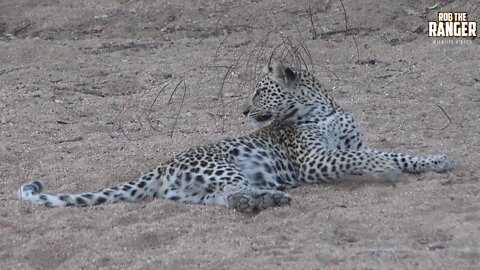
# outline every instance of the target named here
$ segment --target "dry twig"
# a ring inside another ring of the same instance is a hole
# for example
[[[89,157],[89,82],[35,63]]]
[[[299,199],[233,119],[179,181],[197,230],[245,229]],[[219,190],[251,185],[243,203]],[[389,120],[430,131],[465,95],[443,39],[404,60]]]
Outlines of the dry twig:
[[[168,103],[169,105],[173,94],[179,85],[183,82],[184,88],[184,92],[182,97],[180,106],[179,107],[178,112],[173,125],[172,128],[171,132],[170,137],[173,137],[173,135],[178,119],[181,112],[181,110],[183,106],[187,90],[186,83],[185,84],[185,79],[182,79],[177,85],[172,93],[172,94]]]
[[[439,104],[435,103],[436,106],[442,111],[449,121],[449,123],[447,125],[440,129],[438,130],[445,130],[447,128],[453,123],[450,117],[445,111]]]
[[[148,123],[149,123],[150,127],[151,128],[156,131],[160,131],[155,127],[153,126],[152,121],[150,116],[153,111],[153,108],[158,99],[160,95],[166,88],[170,83],[166,83],[158,92],[155,97],[146,115]]]
[[[341,4],[342,8],[344,12],[345,24],[345,30],[347,31],[349,30],[348,23],[348,18],[346,10],[342,0],[339,0],[339,1]],[[357,62],[360,58],[359,55],[359,51],[357,41],[354,35],[352,37],[354,41],[357,53]]]

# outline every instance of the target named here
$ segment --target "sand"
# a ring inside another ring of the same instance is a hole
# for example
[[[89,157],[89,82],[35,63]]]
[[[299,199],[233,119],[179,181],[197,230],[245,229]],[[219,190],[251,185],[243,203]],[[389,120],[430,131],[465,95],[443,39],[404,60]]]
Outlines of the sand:
[[[428,20],[435,20],[438,11],[467,11],[471,19],[480,21],[480,5],[474,1],[362,1],[344,0],[350,31],[318,36],[332,30],[345,30],[345,16],[340,1],[195,1],[194,5],[186,1],[64,1],[4,0],[0,2],[0,176],[0,269],[477,269],[480,262],[480,185],[479,181],[480,143],[480,39],[468,40],[461,44],[437,43],[426,35]],[[254,130],[241,114],[242,104],[271,52],[282,41],[307,47],[310,57],[303,52],[306,62],[340,105],[355,117],[369,144],[378,148],[414,154],[446,153],[456,161],[455,170],[444,174],[406,175],[395,184],[370,181],[346,180],[335,184],[309,185],[289,191],[294,196],[291,206],[271,209],[255,214],[243,214],[225,208],[182,204],[160,199],[133,204],[105,205],[87,208],[65,208],[55,209],[29,205],[17,199],[17,188],[26,181],[42,178],[47,191],[57,193],[95,190],[129,181],[190,147],[249,133]]]

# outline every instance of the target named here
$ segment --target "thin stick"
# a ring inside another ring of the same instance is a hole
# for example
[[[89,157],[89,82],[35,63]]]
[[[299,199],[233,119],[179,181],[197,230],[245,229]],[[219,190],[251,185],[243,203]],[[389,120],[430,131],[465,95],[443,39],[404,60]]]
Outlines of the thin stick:
[[[271,62],[273,57],[274,56],[276,51],[279,47],[283,45],[284,44],[278,44],[274,49],[270,55],[268,63],[269,68],[271,66]]]
[[[148,121],[151,128],[156,131],[161,131],[159,130],[153,126],[150,116],[153,110],[153,107],[155,104],[160,95],[164,90],[170,83],[169,82],[165,84],[156,95],[156,96],[151,105],[146,116],[147,116],[147,121]]]
[[[187,90],[186,83],[184,78],[181,82],[183,82],[184,86],[184,92],[181,101],[181,103],[178,110],[177,117],[175,119],[170,136],[170,138],[172,138],[179,116],[181,112],[181,110],[183,106]]]
[[[313,31],[312,38],[313,40],[317,39],[318,36],[316,30],[313,19],[313,15],[312,13],[311,6],[309,6],[308,12],[309,10],[310,21],[312,28],[312,33]]]
[[[242,52],[236,62],[232,64],[225,74],[223,79],[222,82],[220,90],[220,97],[222,109],[222,134],[224,134],[225,122],[225,115],[226,115],[225,111],[224,96],[223,92],[225,83],[227,78],[233,70],[239,63],[244,53]]]
[[[350,29],[348,27],[348,18],[346,10],[342,0],[339,0],[339,1],[341,4],[342,8],[344,12],[345,26],[345,30],[346,30]]]
[[[299,46],[294,46],[293,49],[295,53],[295,54],[297,57],[298,58],[302,61],[303,65],[306,69],[308,72],[308,65],[307,65],[305,60],[298,48],[299,47],[301,47],[301,45],[297,45]]]
[[[323,38],[324,37],[328,36],[342,33],[346,35],[353,35],[357,34],[361,31],[372,32],[372,31],[376,31],[380,30],[378,28],[366,27],[354,27],[356,28],[351,28],[343,30],[333,30],[324,32],[319,34],[319,36]]]
[[[55,144],[67,143],[72,142],[77,142],[83,140],[83,137],[82,136],[78,136],[76,137],[64,139],[59,139],[54,141]]]
[[[256,74],[257,76],[257,68],[260,61],[259,60],[264,57],[265,52],[267,49],[267,47],[268,41],[272,32],[270,31],[269,31],[266,36],[265,40],[262,44],[262,48],[261,49],[257,54],[256,62],[255,63],[254,68],[254,72],[253,81],[255,80],[257,79]],[[252,84],[253,87],[254,81]],[[263,70],[263,67],[262,68]]]
[[[167,103],[167,105],[170,105],[172,100],[173,96],[175,93],[177,89],[184,79],[183,79],[179,81],[172,92]]]
[[[124,126],[123,128],[123,123],[122,119],[123,115],[131,109],[136,107],[136,105],[132,105],[128,107],[121,112],[119,114],[119,123],[120,121],[119,127],[122,133],[127,139],[128,141],[132,141],[132,140],[127,134],[125,131]]]
[[[449,121],[449,123],[444,127],[439,130],[444,130],[450,126],[453,122],[449,116],[445,111],[439,104],[435,103],[436,106],[442,111]]]
[[[309,51],[306,47],[306,46],[303,41],[303,40],[301,41],[297,40],[297,43],[298,41],[300,47],[301,47],[308,57],[309,60],[312,67],[313,71],[315,71],[314,66],[313,59]],[[307,69],[308,71],[308,66]]]
[[[345,30],[347,31],[349,30],[348,25],[348,18],[346,10],[342,0],[339,0],[339,1],[341,4],[342,8],[344,12],[345,24]],[[354,41],[357,53],[357,60],[359,60],[359,51],[357,41],[355,37],[356,36],[352,36],[352,37]]]
[[[238,5],[240,6],[235,6],[231,7],[226,11],[220,15],[216,23],[215,27],[214,32],[217,32],[219,24],[220,24],[220,20],[229,12],[234,9],[238,8],[242,8],[246,7],[244,6]]]
[[[219,51],[221,47],[229,36],[230,36],[230,32],[227,32],[227,34],[222,40],[218,46],[215,51],[215,53],[213,57],[215,59],[212,61],[215,61],[218,56],[219,52]]]
[[[24,30],[33,24],[30,22],[28,23],[24,26],[14,30],[13,33],[14,36],[17,36],[18,33]]]

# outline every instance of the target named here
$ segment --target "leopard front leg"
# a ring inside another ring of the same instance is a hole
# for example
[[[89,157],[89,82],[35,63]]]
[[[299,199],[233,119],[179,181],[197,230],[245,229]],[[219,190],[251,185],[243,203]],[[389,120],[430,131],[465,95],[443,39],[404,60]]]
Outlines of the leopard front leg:
[[[301,181],[310,183],[315,182],[330,182],[341,178],[346,175],[359,174],[366,175],[381,180],[396,180],[401,172],[397,164],[393,159],[377,153],[371,153],[353,150],[342,150],[324,149],[313,153],[310,153],[300,165],[299,173]]]
[[[441,173],[446,172],[452,170],[454,165],[454,161],[447,156],[442,154],[437,155],[423,156],[416,156],[399,153],[385,151],[381,151],[368,148],[364,148],[362,151],[375,154],[382,155],[391,159],[397,164],[398,168],[407,173],[420,173],[432,171],[434,172]]]
[[[335,145],[337,150],[356,150],[373,154],[382,155],[393,160],[401,171],[408,173],[420,173],[432,171],[442,173],[451,170],[454,165],[454,161],[445,155],[416,156],[386,151],[375,150],[363,145],[361,134],[356,126],[353,117],[342,111],[338,111],[335,118],[339,120],[336,124],[336,132],[338,132],[338,140]]]

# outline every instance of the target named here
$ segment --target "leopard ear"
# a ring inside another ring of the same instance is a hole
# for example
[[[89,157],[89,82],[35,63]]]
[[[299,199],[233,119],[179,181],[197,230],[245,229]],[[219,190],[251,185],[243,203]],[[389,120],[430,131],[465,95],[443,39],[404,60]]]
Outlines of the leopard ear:
[[[295,72],[294,72],[288,67],[285,68],[280,62],[274,62],[269,68],[269,73],[271,73],[273,78],[280,82],[285,83],[283,84],[289,85],[294,82],[297,78]]]
[[[296,80],[296,74],[288,67],[287,66],[284,70],[285,74],[285,80],[289,82],[292,82]]]

